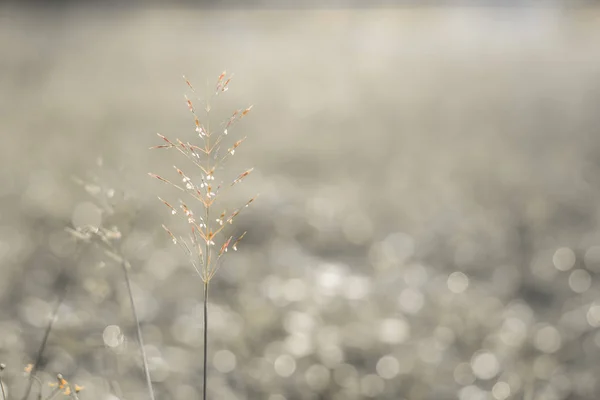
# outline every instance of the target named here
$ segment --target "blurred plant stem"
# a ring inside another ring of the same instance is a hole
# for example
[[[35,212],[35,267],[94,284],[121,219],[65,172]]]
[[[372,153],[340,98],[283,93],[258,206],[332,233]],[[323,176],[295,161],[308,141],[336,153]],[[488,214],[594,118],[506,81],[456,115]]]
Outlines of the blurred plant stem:
[[[3,371],[4,371],[6,367],[4,363],[0,364],[0,387],[2,395],[2,400],[6,400],[7,399],[5,391],[4,384],[2,377]]]
[[[30,372],[29,378],[23,399],[25,400],[29,397],[34,379],[36,379],[36,374],[42,359],[43,353],[47,344],[48,339],[54,323],[57,319],[58,311],[66,296],[68,284],[68,279],[64,273],[61,273],[56,281],[59,285],[59,297],[52,312],[51,317],[46,329],[36,357],[35,363],[34,363]]]
[[[148,366],[147,356],[144,345],[139,318],[137,310],[133,296],[130,278],[129,273],[130,264],[123,258],[122,266],[127,287],[129,299],[131,304],[132,311],[135,321],[137,336],[142,357],[143,364],[145,376],[147,387],[149,394],[151,400],[155,400],[151,379]]]

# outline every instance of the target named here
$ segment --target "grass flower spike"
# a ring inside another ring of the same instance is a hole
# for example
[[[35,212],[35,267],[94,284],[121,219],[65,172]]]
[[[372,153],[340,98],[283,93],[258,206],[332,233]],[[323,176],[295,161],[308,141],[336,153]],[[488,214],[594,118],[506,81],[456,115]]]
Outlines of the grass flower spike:
[[[251,111],[252,106],[233,112],[215,132],[210,128],[211,100],[227,91],[232,77],[223,72],[218,78],[212,93],[203,102],[201,98],[196,99],[203,107],[198,107],[185,95],[185,101],[193,119],[193,128],[199,139],[197,145],[177,138],[172,140],[159,133],[162,143],[150,149],[171,149],[179,153],[196,168],[197,173],[192,176],[174,164],[175,177],[170,179],[150,172],[150,176],[184,193],[183,198],[175,202],[159,199],[168,209],[169,214],[183,219],[183,223],[187,226],[187,236],[177,235],[165,225],[162,226],[173,242],[180,247],[189,258],[191,263],[203,282],[204,296],[204,348],[203,399],[206,399],[207,353],[207,328],[208,324],[207,309],[209,283],[221,266],[222,258],[230,248],[235,251],[246,232],[237,236],[227,235],[224,231],[231,226],[238,215],[255,200],[256,196],[250,199],[241,207],[231,212],[214,210],[220,197],[227,189],[240,183],[252,173],[253,167],[238,174],[234,180],[227,184],[218,177],[223,173],[225,164],[236,152],[246,138],[231,139],[232,143],[227,145],[233,126]],[[190,82],[184,77],[185,81],[194,96],[196,91]],[[197,207],[186,202],[190,199],[194,200]]]

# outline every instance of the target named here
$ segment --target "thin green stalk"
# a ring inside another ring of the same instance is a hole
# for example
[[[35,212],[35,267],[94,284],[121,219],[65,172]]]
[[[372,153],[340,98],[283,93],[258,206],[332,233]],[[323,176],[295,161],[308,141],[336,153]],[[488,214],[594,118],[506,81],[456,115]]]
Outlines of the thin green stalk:
[[[126,260],[121,263],[123,269],[129,297],[131,305],[132,311],[135,321],[137,336],[141,352],[146,382],[149,394],[151,400],[155,400],[155,398],[150,375],[148,366],[147,355],[144,346],[140,323],[135,303],[132,292],[131,283],[128,270],[129,264]]]
[[[204,285],[204,313],[203,317],[204,339],[204,348],[203,371],[203,400],[206,400],[207,390],[207,356],[208,350],[207,346],[208,332],[208,316],[207,312],[208,312],[207,308],[208,296],[208,284],[209,286],[208,280],[205,280]]]

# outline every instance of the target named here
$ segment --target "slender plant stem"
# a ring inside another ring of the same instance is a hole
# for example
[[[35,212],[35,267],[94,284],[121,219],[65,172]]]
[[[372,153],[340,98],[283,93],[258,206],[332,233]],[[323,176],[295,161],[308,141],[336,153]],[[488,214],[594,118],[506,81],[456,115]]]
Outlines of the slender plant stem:
[[[1,377],[0,378],[0,386],[3,400],[5,400],[7,399],[4,386],[4,383]]]
[[[208,296],[208,287],[209,283],[207,279],[204,283],[204,313],[203,317],[204,339],[204,347],[203,370],[203,400],[206,400],[207,392],[207,357],[208,349],[207,345],[208,333],[208,312],[207,308]]]
[[[67,292],[67,286],[68,282],[66,278],[61,274],[58,279],[63,281],[59,299],[56,303],[52,313],[52,316],[46,329],[39,349],[37,355],[36,360],[31,370],[26,390],[24,395],[22,399],[25,400],[29,397],[34,379],[36,378],[36,374],[38,369],[41,362],[43,353],[47,344],[48,339],[54,323],[57,318],[58,311],[63,302]]]
[[[210,279],[211,251],[209,241],[207,240],[205,245],[204,268],[205,268],[204,283],[203,325],[204,331],[203,333],[204,337],[203,345],[204,349],[203,360],[203,400],[206,400],[207,396],[207,367],[208,345],[208,311],[207,307],[208,301],[208,287]],[[210,149],[210,120],[209,116],[210,112],[210,106],[209,101],[210,97],[207,96],[206,117],[207,115],[207,134],[205,138],[205,144],[207,149]],[[211,232],[209,221],[210,221],[210,206],[205,206],[205,213],[207,228],[207,232],[210,234]],[[206,159],[206,170],[210,172],[211,168],[210,162],[211,156],[210,153]],[[211,235],[207,238],[212,241]],[[207,85],[207,92],[208,90],[208,83]]]
[[[129,275],[129,264],[126,260],[121,263],[123,269],[132,311],[135,321],[137,336],[141,352],[146,382],[149,394],[151,400],[155,400],[155,398],[150,375],[148,366],[147,355],[144,346],[140,323],[132,292],[131,283]]]

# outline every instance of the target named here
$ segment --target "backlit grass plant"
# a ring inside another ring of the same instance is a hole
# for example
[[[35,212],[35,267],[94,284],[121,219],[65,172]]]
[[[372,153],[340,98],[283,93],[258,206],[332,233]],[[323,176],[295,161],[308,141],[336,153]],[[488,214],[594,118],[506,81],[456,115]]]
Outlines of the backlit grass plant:
[[[119,222],[119,226],[114,225],[110,227],[86,225],[73,228],[67,227],[66,231],[82,242],[95,245],[106,255],[108,259],[115,262],[121,266],[133,317],[141,356],[144,375],[149,396],[149,400],[155,400],[154,390],[151,380],[147,354],[145,349],[140,320],[133,294],[131,276],[132,266],[125,256],[122,247],[122,230],[124,223],[124,218],[116,212],[114,199],[116,190],[106,185],[98,176],[93,176],[91,181],[75,177],[74,181],[79,185],[94,199],[94,203],[102,212],[103,218]],[[52,322],[47,330],[45,338],[38,354],[38,359],[34,365],[30,381],[24,400],[26,400],[42,354],[48,334],[52,326]],[[98,167],[102,167],[103,162],[101,157],[97,161]],[[62,300],[55,310],[54,317]]]
[[[160,134],[163,143],[151,149],[168,149],[175,150],[188,160],[196,170],[196,174],[189,174],[174,165],[178,182],[153,173],[149,175],[173,187],[184,194],[185,199],[180,199],[175,203],[160,199],[173,215],[181,217],[187,228],[187,235],[175,235],[172,230],[163,225],[173,242],[181,247],[189,259],[191,264],[201,279],[203,286],[203,400],[207,397],[207,340],[208,316],[207,309],[209,285],[222,264],[222,258],[230,248],[235,251],[245,232],[235,236],[225,234],[227,226],[232,225],[236,217],[255,200],[256,196],[250,199],[241,207],[232,211],[222,210],[218,202],[226,189],[239,184],[252,172],[252,168],[243,171],[233,181],[226,183],[223,180],[225,164],[247,137],[236,140],[228,140],[233,126],[250,112],[252,106],[236,111],[217,128],[212,129],[210,125],[211,101],[214,97],[222,95],[228,90],[231,79],[224,71],[218,78],[214,88],[204,101],[198,97],[199,108],[185,95],[185,100],[193,119],[193,128],[198,138],[197,143],[192,143],[178,139],[172,140]],[[185,81],[192,93],[196,96],[196,91],[190,82],[184,77]],[[188,203],[188,198],[195,202]]]

